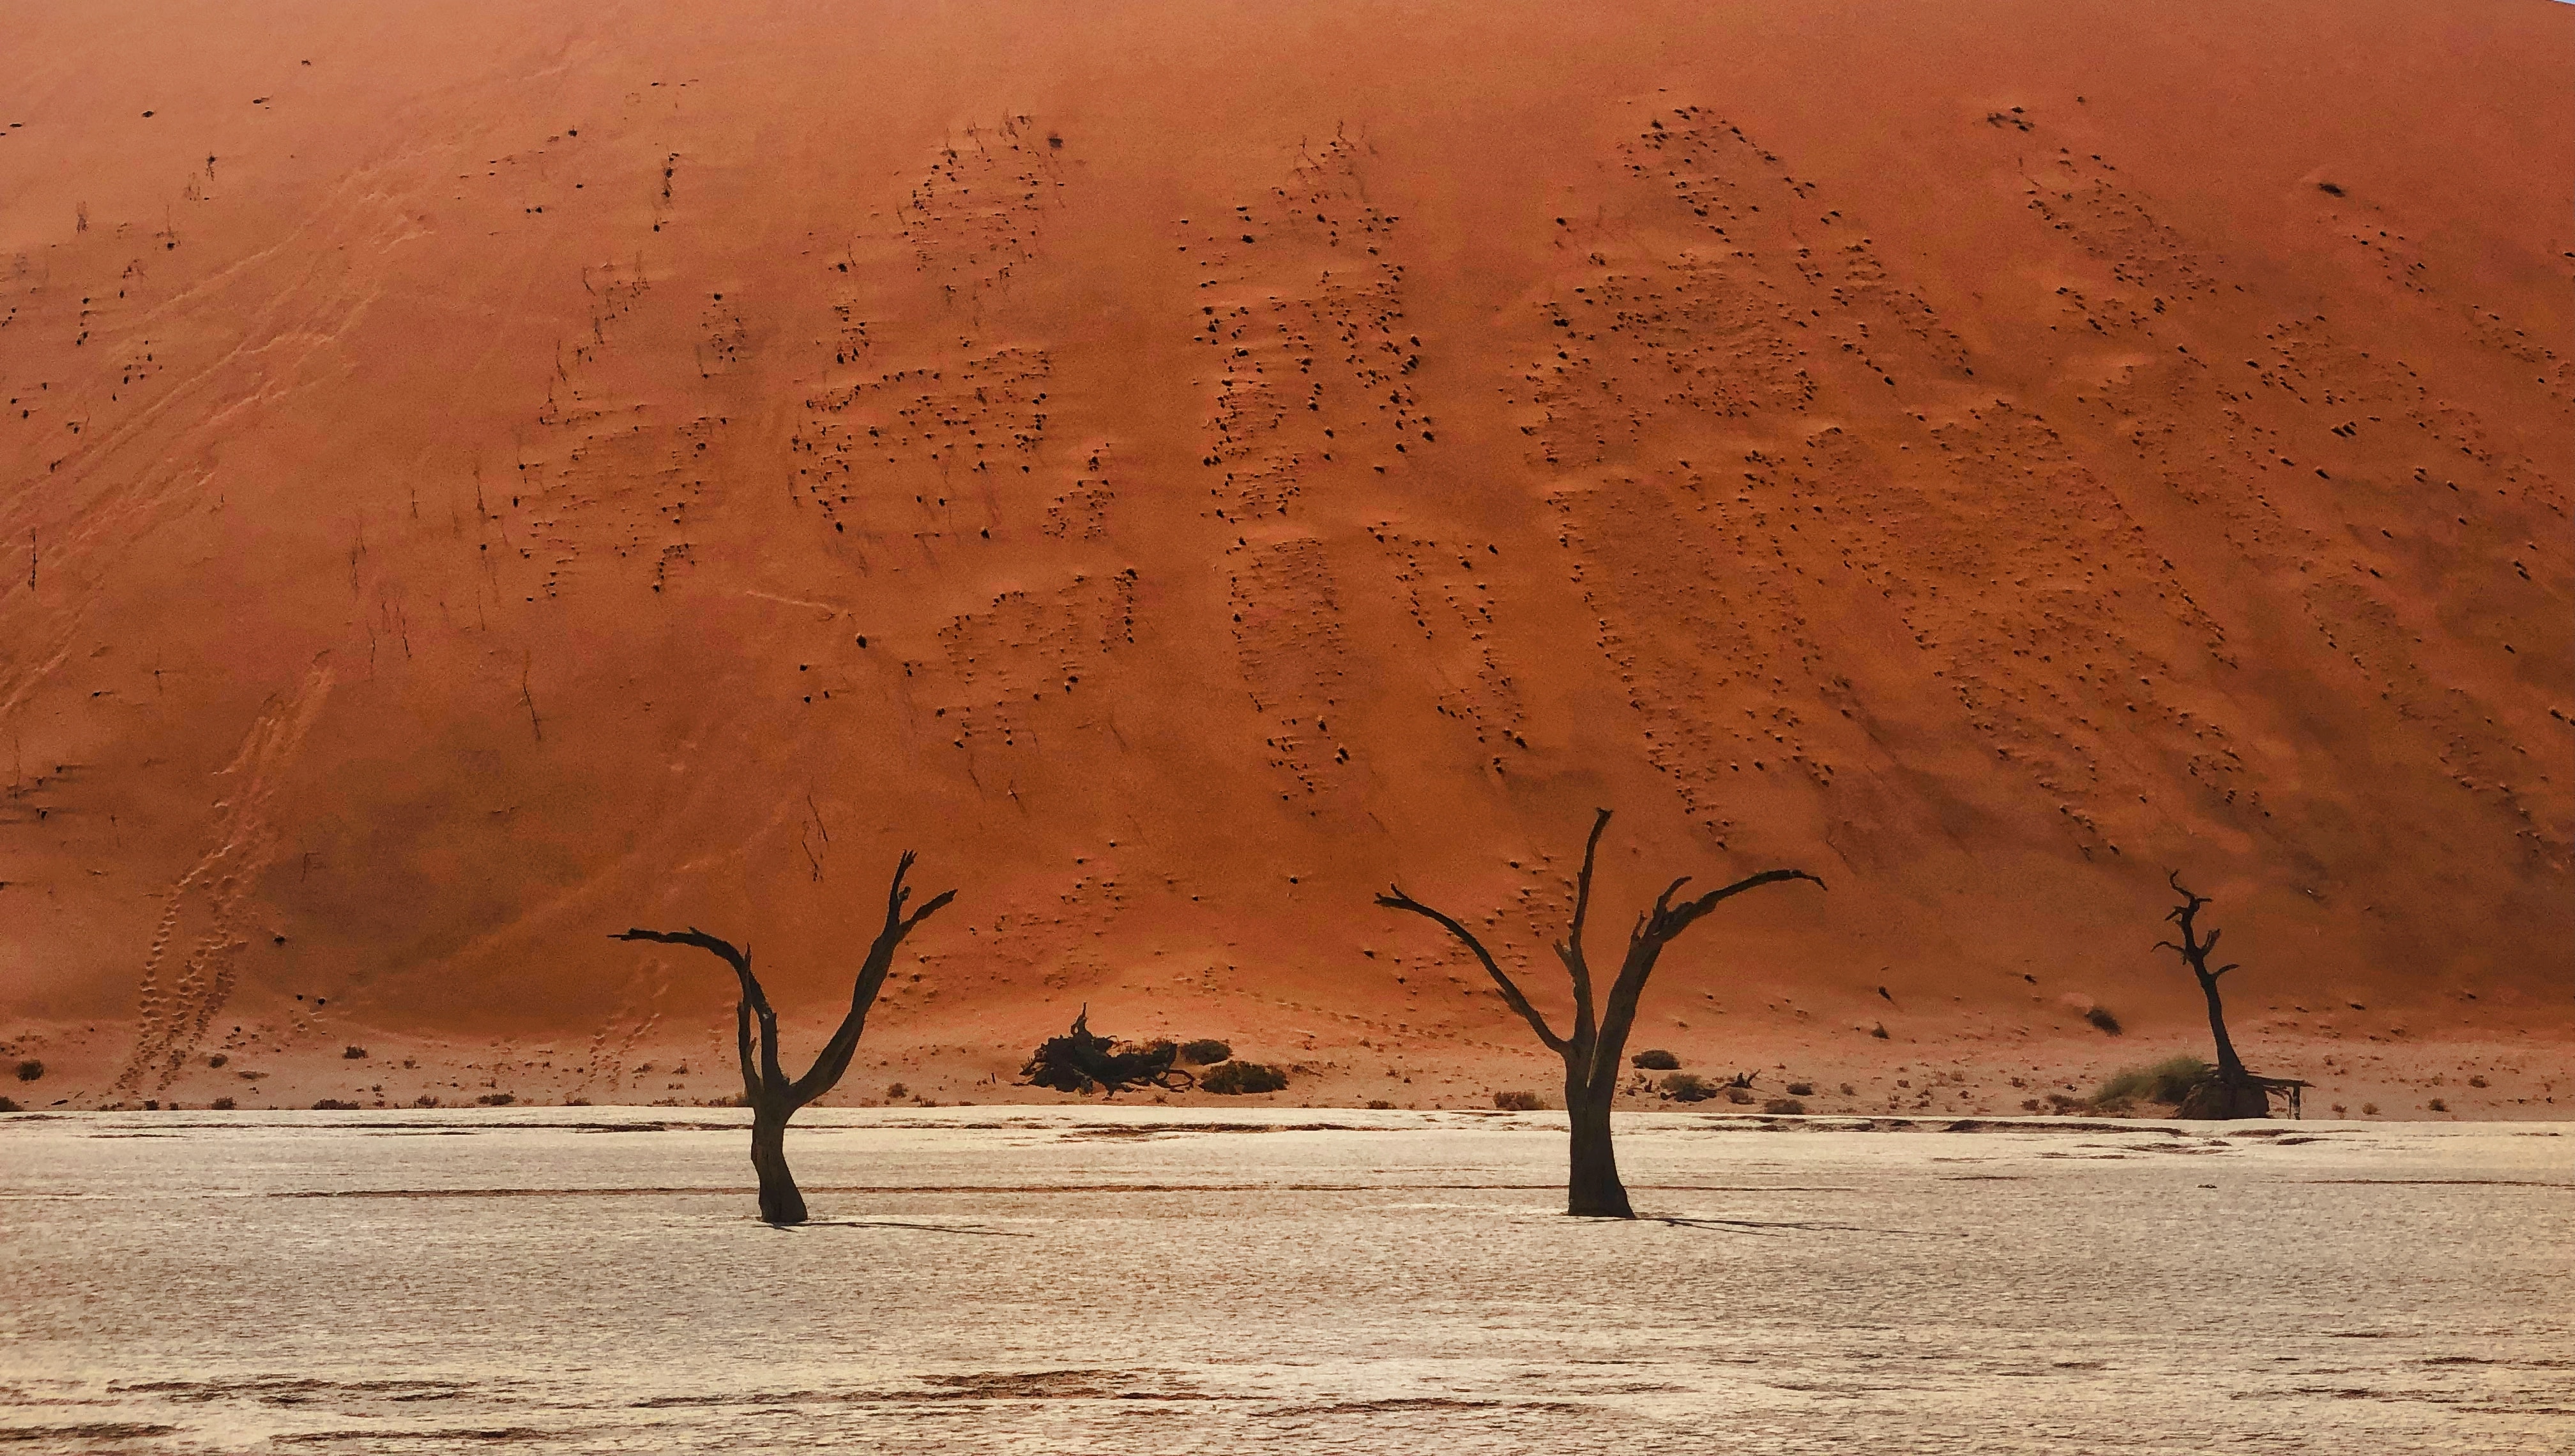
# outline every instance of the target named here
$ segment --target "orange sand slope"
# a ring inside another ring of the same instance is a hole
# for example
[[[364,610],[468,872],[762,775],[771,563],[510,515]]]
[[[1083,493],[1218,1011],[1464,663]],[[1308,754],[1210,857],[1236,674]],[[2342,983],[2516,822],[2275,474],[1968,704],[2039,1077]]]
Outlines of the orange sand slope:
[[[2111,1056],[2080,1012],[2110,1006],[2140,1051],[2200,1043],[2197,995],[2155,940],[2170,866],[2216,897],[2246,1046],[2468,1041],[2565,1059],[2575,981],[2568,453],[2575,11],[2549,4],[1803,6],[1202,5],[771,7],[641,0],[573,20],[507,4],[19,6],[0,138],[0,1036],[79,1068],[78,1101],[165,1094],[222,1047],[327,1064],[348,1040],[566,1046],[613,1066],[730,1030],[729,982],[711,959],[607,939],[628,924],[696,924],[751,939],[800,1036],[843,995],[896,851],[918,845],[925,889],[959,886],[870,1035],[1004,1060],[1089,1001],[1107,1030],[1214,1032],[1325,1061],[1534,1050],[1452,947],[1367,901],[1387,880],[1472,917],[1561,1005],[1547,959],[1590,808],[1610,804],[1599,953],[1663,879],[1798,864],[1829,880],[1736,900],[1667,957],[1637,1041],[1855,1065],[1909,1043],[2034,1058],[2049,1038]]]

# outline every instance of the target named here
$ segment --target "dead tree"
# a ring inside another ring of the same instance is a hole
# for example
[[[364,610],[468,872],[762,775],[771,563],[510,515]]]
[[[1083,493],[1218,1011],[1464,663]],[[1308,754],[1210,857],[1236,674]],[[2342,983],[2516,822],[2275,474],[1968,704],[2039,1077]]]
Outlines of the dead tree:
[[[885,920],[857,976],[849,1013],[804,1076],[790,1080],[781,1066],[777,1017],[753,971],[750,951],[692,926],[683,932],[634,928],[612,938],[698,946],[724,959],[737,974],[741,993],[737,1009],[738,1053],[744,1084],[743,1102],[753,1110],[752,1161],[758,1177],[760,1217],[771,1225],[786,1226],[806,1223],[809,1213],[784,1155],[783,1136],[789,1117],[835,1087],[848,1070],[869,1013],[903,940],[922,922],[956,897],[953,889],[942,892],[908,915],[904,908],[912,892],[903,879],[917,857],[910,849],[902,853],[890,887]],[[753,1032],[755,1016],[760,1027],[756,1061]]]
[[[1174,1066],[1181,1049],[1168,1039],[1127,1047],[1089,1030],[1086,1004],[1065,1035],[1046,1039],[1023,1067],[1023,1085],[1035,1085],[1078,1094],[1101,1090],[1109,1097],[1138,1086],[1154,1086],[1170,1091],[1187,1091],[1197,1084],[1195,1074]]]
[[[1568,935],[1551,947],[1570,977],[1574,1017],[1570,1034],[1557,1034],[1466,925],[1391,886],[1375,902],[1434,920],[1468,948],[1491,977],[1506,1003],[1526,1021],[1541,1041],[1562,1058],[1570,1137],[1567,1213],[1576,1216],[1630,1218],[1634,1216],[1615,1163],[1610,1114],[1622,1068],[1623,1046],[1631,1030],[1641,994],[1664,946],[1723,900],[1765,884],[1802,878],[1823,887],[1822,879],[1799,869],[1769,869],[1675,905],[1673,898],[1690,876],[1675,879],[1631,928],[1623,958],[1603,1008],[1595,1009],[1593,979],[1582,944],[1597,847],[1612,811],[1598,809],[1584,851]]]
[[[2231,961],[2211,969],[2208,963],[2223,931],[2212,927],[2202,937],[2197,926],[2198,912],[2212,900],[2188,890],[2174,870],[2168,872],[2168,884],[2183,899],[2165,917],[2179,927],[2181,942],[2158,941],[2154,948],[2173,950],[2190,969],[2203,992],[2218,1059],[2213,1076],[2188,1092],[2180,1109],[2181,1116],[2223,1119],[2268,1117],[2270,1093],[2284,1092],[2296,1110],[2304,1081],[2264,1077],[2250,1073],[2240,1059],[2225,1024],[2218,979],[2239,965]]]

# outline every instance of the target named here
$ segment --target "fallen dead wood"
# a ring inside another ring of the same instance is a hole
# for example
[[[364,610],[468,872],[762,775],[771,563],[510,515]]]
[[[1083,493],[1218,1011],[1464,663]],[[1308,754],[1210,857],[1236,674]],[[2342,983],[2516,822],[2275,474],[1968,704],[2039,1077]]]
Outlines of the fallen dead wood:
[[[1109,1096],[1144,1085],[1172,1091],[1188,1090],[1197,1084],[1193,1074],[1175,1067],[1181,1049],[1169,1039],[1127,1046],[1089,1030],[1086,1005],[1065,1035],[1045,1040],[1023,1068],[1023,1083],[1079,1094],[1100,1090]]]

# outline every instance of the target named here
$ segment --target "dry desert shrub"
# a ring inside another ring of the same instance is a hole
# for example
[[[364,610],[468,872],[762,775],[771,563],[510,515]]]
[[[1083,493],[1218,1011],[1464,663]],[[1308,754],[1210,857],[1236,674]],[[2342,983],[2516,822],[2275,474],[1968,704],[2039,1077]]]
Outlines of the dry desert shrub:
[[[346,1045],[343,1054],[344,1059],[366,1059],[369,1054],[365,1047],[354,1045]]]
[[[2194,1055],[2181,1054],[2149,1066],[2125,1068],[2102,1083],[2089,1100],[2094,1107],[2110,1108],[2142,1101],[2179,1105],[2193,1088],[2209,1078],[2215,1069]]]
[[[1803,1101],[1791,1096],[1769,1098],[1762,1105],[1765,1113],[1784,1115],[1798,1115],[1806,1112],[1806,1106]]]
[[[1649,1048],[1635,1053],[1630,1059],[1631,1066],[1638,1069],[1669,1071],[1675,1070],[1681,1065],[1675,1054],[1667,1049]]]
[[[45,1065],[40,1059],[22,1059],[16,1066],[16,1077],[23,1082],[30,1082],[41,1079],[45,1073]]]
[[[1212,1038],[1200,1038],[1183,1043],[1179,1050],[1180,1059],[1193,1065],[1209,1066],[1227,1061],[1234,1054],[1231,1045],[1224,1040]]]
[[[230,1095],[216,1097],[209,1105],[212,1110],[220,1110],[227,1111],[236,1109],[236,1100]]]
[[[2084,1019],[2092,1025],[2106,1034],[2115,1036],[2122,1034],[2123,1028],[2117,1017],[2107,1007],[2095,1005],[2084,1011]]]
[[[1288,1084],[1287,1072],[1274,1065],[1244,1061],[1228,1061],[1211,1069],[1199,1081],[1204,1090],[1229,1095],[1238,1095],[1282,1091]]]
[[[1502,1090],[1492,1093],[1492,1101],[1495,1108],[1508,1111],[1526,1111],[1543,1110],[1545,1104],[1536,1092],[1525,1090]]]
[[[1686,1102],[1702,1101],[1717,1095],[1721,1089],[1718,1085],[1694,1074],[1682,1072],[1675,1072],[1664,1077],[1658,1086],[1665,1099]]]

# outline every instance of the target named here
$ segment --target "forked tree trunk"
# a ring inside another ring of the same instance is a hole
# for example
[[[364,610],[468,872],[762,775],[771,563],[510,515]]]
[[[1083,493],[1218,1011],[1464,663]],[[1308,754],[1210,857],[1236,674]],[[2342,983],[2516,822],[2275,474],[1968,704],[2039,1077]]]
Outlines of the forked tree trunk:
[[[1570,1154],[1566,1212],[1572,1216],[1630,1218],[1634,1215],[1617,1168],[1610,1121],[1615,1092],[1615,1079],[1598,1089],[1583,1085],[1569,1066],[1566,1081],[1566,1101],[1570,1133]]]
[[[784,1152],[784,1134],[793,1109],[782,1102],[765,1102],[755,1108],[751,1157],[758,1179],[760,1217],[772,1225],[797,1225],[808,1221],[809,1213]]]
[[[1565,1101],[1569,1126],[1568,1215],[1630,1219],[1634,1216],[1616,1166],[1610,1119],[1626,1044],[1642,991],[1664,945],[1727,898],[1762,885],[1800,879],[1822,885],[1821,879],[1796,868],[1767,870],[1675,905],[1671,898],[1689,878],[1675,879],[1637,919],[1605,1004],[1596,1004],[1583,936],[1598,844],[1611,815],[1606,808],[1597,810],[1583,854],[1568,933],[1553,948],[1569,979],[1575,1017],[1569,1034],[1558,1035],[1467,926],[1450,916],[1413,899],[1395,885],[1375,898],[1379,905],[1418,914],[1442,926],[1475,956],[1511,1008],[1565,1064]]]
[[[909,849],[901,855],[889,890],[885,920],[855,979],[850,1011],[804,1077],[789,1079],[780,1062],[777,1017],[752,969],[750,950],[695,928],[676,932],[634,928],[612,938],[698,946],[724,959],[736,972],[741,993],[737,1007],[737,1051],[745,1087],[740,1103],[753,1109],[752,1160],[758,1178],[760,1218],[771,1225],[790,1226],[806,1223],[810,1214],[785,1157],[784,1134],[792,1114],[831,1090],[845,1075],[898,947],[920,922],[953,900],[955,890],[941,892],[908,916],[904,909],[912,892],[903,880],[917,857]],[[755,1047],[755,1018],[760,1036]]]

